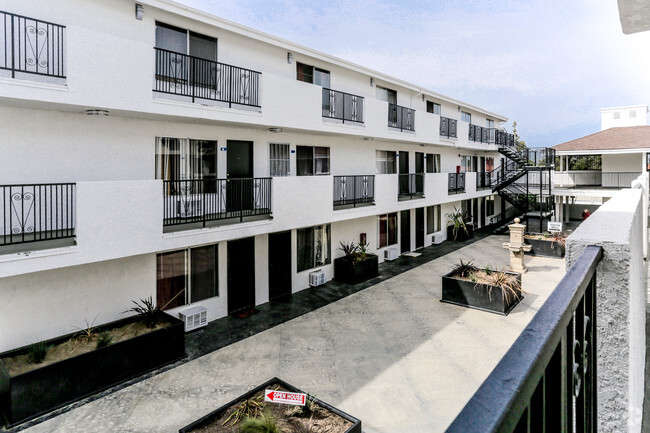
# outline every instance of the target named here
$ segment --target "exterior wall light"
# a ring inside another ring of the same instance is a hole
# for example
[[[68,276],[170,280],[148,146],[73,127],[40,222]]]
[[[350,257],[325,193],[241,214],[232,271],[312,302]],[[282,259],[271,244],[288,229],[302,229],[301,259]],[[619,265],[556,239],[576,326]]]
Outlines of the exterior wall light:
[[[276,127],[272,127],[268,128],[268,131],[274,133],[280,133],[282,132],[282,128]]]
[[[288,64],[292,64],[293,60],[293,54],[290,52],[288,52],[287,55],[287,60]]]
[[[87,111],[86,109],[86,114],[90,116],[107,116],[109,115],[109,111],[108,110],[94,109],[88,109]]]
[[[371,77],[370,80],[370,86],[373,87],[375,86],[375,79]]]
[[[135,7],[135,16],[137,20],[142,20],[143,16],[143,6],[140,4],[136,4]]]

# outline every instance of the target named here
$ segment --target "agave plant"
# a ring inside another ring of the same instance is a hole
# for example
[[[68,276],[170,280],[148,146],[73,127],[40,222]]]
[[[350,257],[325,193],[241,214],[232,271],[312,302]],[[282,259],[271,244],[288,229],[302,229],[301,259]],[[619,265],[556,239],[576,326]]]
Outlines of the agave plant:
[[[471,263],[474,261],[464,262],[460,258],[460,263],[454,266],[452,270],[454,274],[460,277],[465,278],[470,278],[474,273],[478,271],[478,268]]]
[[[349,243],[344,242],[340,240],[340,246],[338,249],[342,251],[345,255],[346,259],[352,262],[355,262],[358,254],[360,250],[360,246],[353,241]]]
[[[454,225],[452,231],[455,241],[460,230],[464,231],[466,235],[469,235],[465,222],[466,218],[462,211],[454,207],[454,211],[450,213],[444,214],[448,219],[448,224],[451,223]]]
[[[132,301],[135,305],[135,306],[123,312],[124,313],[133,312],[141,316],[145,323],[148,328],[152,328],[155,326],[157,319],[157,315],[159,308],[155,306],[151,296],[147,297],[149,298],[140,299],[140,303],[134,300]]]

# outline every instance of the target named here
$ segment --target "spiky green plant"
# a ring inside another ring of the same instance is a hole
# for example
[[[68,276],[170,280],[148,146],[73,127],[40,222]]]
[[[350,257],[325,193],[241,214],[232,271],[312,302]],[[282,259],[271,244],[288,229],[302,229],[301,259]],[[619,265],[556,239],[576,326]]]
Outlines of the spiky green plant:
[[[491,274],[487,276],[488,283],[501,289],[502,296],[505,302],[509,302],[511,297],[519,297],[521,293],[525,293],[522,288],[519,280],[512,275],[508,274],[505,269],[501,270],[495,269]]]
[[[467,229],[465,221],[467,220],[466,215],[464,215],[462,211],[454,207],[454,211],[449,213],[445,214],[448,220],[447,222],[453,224],[452,234],[453,234],[455,241],[458,234],[462,229],[468,237],[469,233]]]
[[[45,359],[50,348],[51,347],[44,342],[39,342],[33,344],[29,346],[29,356],[32,362],[36,364],[42,363]]]
[[[344,242],[340,240],[340,246],[338,249],[342,251],[347,260],[354,262],[356,258],[356,256],[359,251],[359,246],[353,241],[349,243]]]
[[[479,269],[472,264],[473,260],[465,263],[461,258],[459,262],[452,270],[455,275],[464,278],[468,278]]]
[[[109,345],[113,342],[113,336],[107,332],[102,332],[99,336],[97,340],[96,347],[98,349],[105,347]]]
[[[155,306],[151,296],[142,299],[138,302],[134,300],[132,301],[135,305],[135,306],[123,312],[124,313],[133,312],[140,316],[145,323],[148,328],[153,328],[157,321],[157,313],[159,312],[159,308]]]
[[[282,431],[277,424],[276,419],[270,412],[266,411],[259,417],[249,417],[244,420],[239,427],[238,432],[241,433],[282,433]]]

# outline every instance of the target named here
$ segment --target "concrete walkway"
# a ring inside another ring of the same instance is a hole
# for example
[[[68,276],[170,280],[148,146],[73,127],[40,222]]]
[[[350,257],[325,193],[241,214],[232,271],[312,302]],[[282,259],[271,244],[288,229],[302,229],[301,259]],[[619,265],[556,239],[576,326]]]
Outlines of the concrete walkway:
[[[531,271],[523,275],[523,285],[528,294],[508,317],[441,303],[441,276],[460,260],[474,259],[476,265],[504,266],[509,258],[502,248],[503,236],[491,236],[331,304],[142,381],[24,430],[29,433],[50,432],[173,432],[272,377],[276,376],[361,419],[364,432],[430,432],[443,432],[487,376],[533,316],[565,273],[563,260],[531,257],[526,260]]]

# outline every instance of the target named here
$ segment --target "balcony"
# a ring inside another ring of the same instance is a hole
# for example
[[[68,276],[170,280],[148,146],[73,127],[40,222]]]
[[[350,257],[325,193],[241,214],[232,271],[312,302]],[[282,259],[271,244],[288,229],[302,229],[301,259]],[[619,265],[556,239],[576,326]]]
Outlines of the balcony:
[[[448,173],[448,195],[463,193],[465,192],[465,187],[466,173],[463,172],[459,173]]]
[[[590,172],[555,172],[553,176],[554,187],[577,188],[597,187],[608,188],[628,188],[631,184],[641,173],[639,172],[609,172],[594,171]]]
[[[515,147],[515,141],[514,134],[510,134],[504,131],[496,130],[495,133],[495,145],[502,147]]]
[[[221,222],[247,221],[270,217],[271,211],[271,178],[241,178],[239,179],[192,180],[179,180],[163,181],[163,190],[164,202],[163,221],[164,231],[173,231],[168,227],[184,225],[183,229],[191,229],[217,225]]]
[[[46,248],[73,244],[73,239],[75,235],[75,194],[76,184],[72,183],[48,184],[0,185],[0,219],[3,223],[0,229],[0,246],[3,252],[17,252],[25,249],[17,245],[22,244],[70,239],[70,241],[51,242],[39,244]]]
[[[409,174],[399,174],[398,177],[399,186],[398,193],[398,200],[402,201],[403,200],[417,199],[424,198],[424,173],[411,173]]]
[[[65,26],[60,25],[1,11],[0,34],[0,43],[3,47],[3,53],[0,57],[0,70],[8,71],[13,79],[24,74],[66,79],[64,46]]]
[[[407,130],[408,131],[415,131],[414,122],[415,124],[415,110],[390,103],[388,105],[388,127],[399,129],[401,131]]]
[[[495,128],[491,128],[483,127],[476,125],[470,124],[469,127],[468,138],[470,141],[486,143],[487,144],[495,142]]]
[[[330,89],[322,88],[322,117],[340,120],[344,123],[346,122],[363,123],[364,116],[364,98],[359,96]]]
[[[440,129],[439,133],[441,137],[452,138],[457,138],[457,120],[444,117],[440,117]]]
[[[154,92],[191,98],[192,103],[198,100],[208,100],[226,103],[230,109],[234,106],[260,107],[260,101],[259,94],[261,73],[246,69],[158,48],[154,48],[156,55]]]
[[[491,189],[491,177],[492,173],[490,172],[477,172],[476,175],[476,190],[482,190]]]
[[[362,206],[374,205],[374,185],[375,175],[351,175],[349,176],[333,176],[333,205],[335,210],[347,208],[354,208]]]

